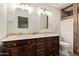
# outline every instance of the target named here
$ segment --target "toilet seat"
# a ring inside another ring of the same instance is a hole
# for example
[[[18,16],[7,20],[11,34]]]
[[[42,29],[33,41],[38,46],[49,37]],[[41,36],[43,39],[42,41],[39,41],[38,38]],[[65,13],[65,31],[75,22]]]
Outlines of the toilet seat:
[[[60,41],[60,46],[67,47],[71,46],[70,45],[70,44],[66,42]]]

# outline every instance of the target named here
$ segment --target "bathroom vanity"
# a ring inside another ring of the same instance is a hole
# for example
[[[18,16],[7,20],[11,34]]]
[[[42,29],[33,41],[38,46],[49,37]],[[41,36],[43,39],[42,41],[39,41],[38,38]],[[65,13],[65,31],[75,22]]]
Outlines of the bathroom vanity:
[[[17,36],[11,37],[12,36],[5,38],[7,39],[2,40],[3,42],[3,44],[6,48],[5,53],[8,53],[9,56],[42,56],[55,55],[55,56],[59,55],[59,36],[58,35],[54,35],[50,34],[52,35],[47,34],[45,35],[36,35],[24,36],[20,37],[22,36],[19,36],[15,37]]]

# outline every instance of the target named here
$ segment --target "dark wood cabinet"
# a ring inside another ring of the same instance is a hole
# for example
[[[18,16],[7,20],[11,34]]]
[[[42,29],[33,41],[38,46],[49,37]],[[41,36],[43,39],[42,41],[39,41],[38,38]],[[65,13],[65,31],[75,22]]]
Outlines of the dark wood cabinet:
[[[60,37],[48,37],[50,38],[46,38],[46,54],[49,55],[59,55],[59,42],[58,38]]]
[[[52,48],[52,41],[47,39],[46,47],[47,45],[46,51],[47,55],[49,55],[53,53]]]
[[[21,47],[18,47],[14,48],[7,48],[8,55],[13,56],[21,56],[22,54],[22,48]]]
[[[31,56],[35,55],[34,52],[35,54],[34,47],[32,46],[24,46],[23,50],[22,54],[23,52],[23,56]]]
[[[53,37],[49,37],[41,38],[27,39],[19,40],[13,41],[9,41],[3,42],[3,44],[6,48],[7,53],[11,56],[43,56],[54,55],[56,55],[54,56],[59,55],[59,36],[55,36]]]
[[[38,39],[37,40],[37,45],[36,43],[37,48],[36,52],[37,56],[45,56],[46,54],[46,45],[45,38],[40,38]]]
[[[46,55],[46,51],[45,48],[41,48],[43,49],[37,49],[37,56],[45,56]]]
[[[25,44],[23,48],[23,56],[33,56],[37,54],[35,54],[36,52],[35,53],[36,47],[36,40],[35,39],[31,39],[29,40],[25,40],[25,43],[23,44]]]

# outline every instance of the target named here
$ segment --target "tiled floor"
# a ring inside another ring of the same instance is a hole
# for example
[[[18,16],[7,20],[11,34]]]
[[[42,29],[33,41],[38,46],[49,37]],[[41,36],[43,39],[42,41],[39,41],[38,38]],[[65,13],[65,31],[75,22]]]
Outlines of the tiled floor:
[[[64,55],[60,53],[60,56],[79,56],[79,55],[73,53],[69,51],[69,53],[68,51],[69,55]]]
[[[73,53],[69,51],[69,56],[79,56],[79,55]]]

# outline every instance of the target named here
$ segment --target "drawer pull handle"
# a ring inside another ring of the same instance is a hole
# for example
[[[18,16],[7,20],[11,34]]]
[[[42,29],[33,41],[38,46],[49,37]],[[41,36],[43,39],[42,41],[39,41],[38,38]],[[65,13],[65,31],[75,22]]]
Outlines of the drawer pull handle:
[[[39,52],[42,54],[44,52]]]
[[[28,42],[29,45],[31,42]]]
[[[16,44],[12,44],[15,46],[16,46]]]

